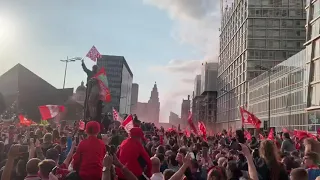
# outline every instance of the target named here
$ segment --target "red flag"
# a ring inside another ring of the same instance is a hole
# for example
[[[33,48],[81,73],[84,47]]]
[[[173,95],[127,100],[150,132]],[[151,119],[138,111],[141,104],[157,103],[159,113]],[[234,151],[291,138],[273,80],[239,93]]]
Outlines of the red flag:
[[[304,138],[309,137],[308,133],[305,131],[295,129],[294,131],[294,135],[300,140]]]
[[[286,128],[282,128],[282,132],[285,133],[289,133],[289,130]]]
[[[89,51],[86,56],[87,57],[91,59],[92,61],[96,62],[97,58],[101,58],[102,56],[99,52],[95,46],[93,46]]]
[[[268,133],[268,138],[266,139],[271,140],[275,140],[274,135],[274,130],[275,129],[271,128],[269,134]]]
[[[189,111],[188,120],[189,125],[192,131],[197,135],[198,135],[198,133],[197,129],[194,124],[192,118],[192,112]]]
[[[19,115],[20,124],[27,126],[29,126],[34,123],[33,121],[26,118],[22,115]]]
[[[81,119],[79,122],[79,130],[85,130],[85,121],[84,123]]]
[[[104,101],[105,102],[110,102],[111,100],[110,90],[109,90],[108,86],[108,82],[105,69],[102,67],[99,71],[99,72],[93,77],[97,79],[99,84],[100,90],[99,95],[100,93],[100,100]]]
[[[116,112],[118,111],[113,108],[113,119],[117,121],[122,122],[123,120],[120,116],[118,112]]]
[[[38,107],[41,115],[42,116],[42,120],[46,120],[51,119],[57,116],[59,113],[64,111],[65,109],[65,107],[64,106],[54,105],[43,105],[45,106],[40,106]]]
[[[123,122],[122,121],[122,125],[128,134],[129,132],[130,134],[130,130],[134,127],[133,121],[133,117],[130,113],[130,116],[129,114]]]
[[[207,139],[206,127],[204,123],[199,121],[198,122],[198,127],[202,135],[204,140],[206,141]]]
[[[259,133],[259,139],[261,140],[265,139],[263,135]]]
[[[249,140],[253,139],[252,138],[251,134],[246,130],[244,132],[245,137]]]
[[[242,119],[242,124],[249,124],[253,125],[256,129],[260,129],[261,121],[254,115],[241,107],[240,106],[240,111]]]
[[[190,135],[190,132],[187,127],[186,127],[184,131],[185,135],[188,137],[190,137],[191,133]]]

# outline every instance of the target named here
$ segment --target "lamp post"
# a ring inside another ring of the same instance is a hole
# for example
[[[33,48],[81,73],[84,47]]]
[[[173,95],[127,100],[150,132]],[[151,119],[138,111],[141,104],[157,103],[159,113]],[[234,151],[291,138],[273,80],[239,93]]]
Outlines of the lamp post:
[[[256,68],[262,70],[267,71],[268,75],[268,121],[267,125],[268,123],[268,128],[270,128],[271,114],[271,85],[270,87],[271,83],[271,69],[267,68],[263,66],[257,65]],[[265,129],[267,129],[266,127]]]
[[[64,74],[63,87],[64,90],[65,86],[66,74],[67,70],[68,64],[70,62],[74,62],[80,60],[81,60],[83,59],[79,57],[75,57],[70,59],[69,60],[68,55],[66,60],[60,60],[60,61],[65,63],[65,70]]]

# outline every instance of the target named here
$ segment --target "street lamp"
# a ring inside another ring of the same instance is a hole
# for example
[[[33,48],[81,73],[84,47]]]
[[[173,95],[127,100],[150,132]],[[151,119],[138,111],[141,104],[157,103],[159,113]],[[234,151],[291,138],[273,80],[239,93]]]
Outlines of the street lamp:
[[[262,70],[267,71],[268,75],[268,128],[270,128],[271,114],[271,85],[270,87],[271,83],[271,72],[272,70],[263,66],[259,65],[254,66],[258,69]],[[267,129],[266,127],[265,129]]]
[[[66,74],[67,70],[68,64],[70,62],[80,61],[78,60],[82,60],[84,59],[80,57],[76,57],[69,59],[67,55],[67,59],[65,60],[60,60],[60,61],[65,63],[65,70],[64,74],[63,87],[64,90],[65,86]]]

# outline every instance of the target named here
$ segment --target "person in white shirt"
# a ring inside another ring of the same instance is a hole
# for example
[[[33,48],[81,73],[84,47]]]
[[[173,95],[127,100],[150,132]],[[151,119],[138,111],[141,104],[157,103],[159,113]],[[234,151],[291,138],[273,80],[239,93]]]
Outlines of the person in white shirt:
[[[161,164],[159,159],[157,157],[153,157],[149,160],[151,160],[152,166],[152,175],[150,179],[151,180],[163,180],[164,178],[163,174],[160,172],[160,168]]]

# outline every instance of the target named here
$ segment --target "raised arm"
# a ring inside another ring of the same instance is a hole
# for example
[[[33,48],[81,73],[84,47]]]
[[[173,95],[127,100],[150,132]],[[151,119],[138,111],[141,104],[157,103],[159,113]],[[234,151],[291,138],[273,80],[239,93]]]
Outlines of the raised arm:
[[[84,63],[83,59],[82,61],[82,67],[83,69],[87,74],[91,72],[86,66]]]

